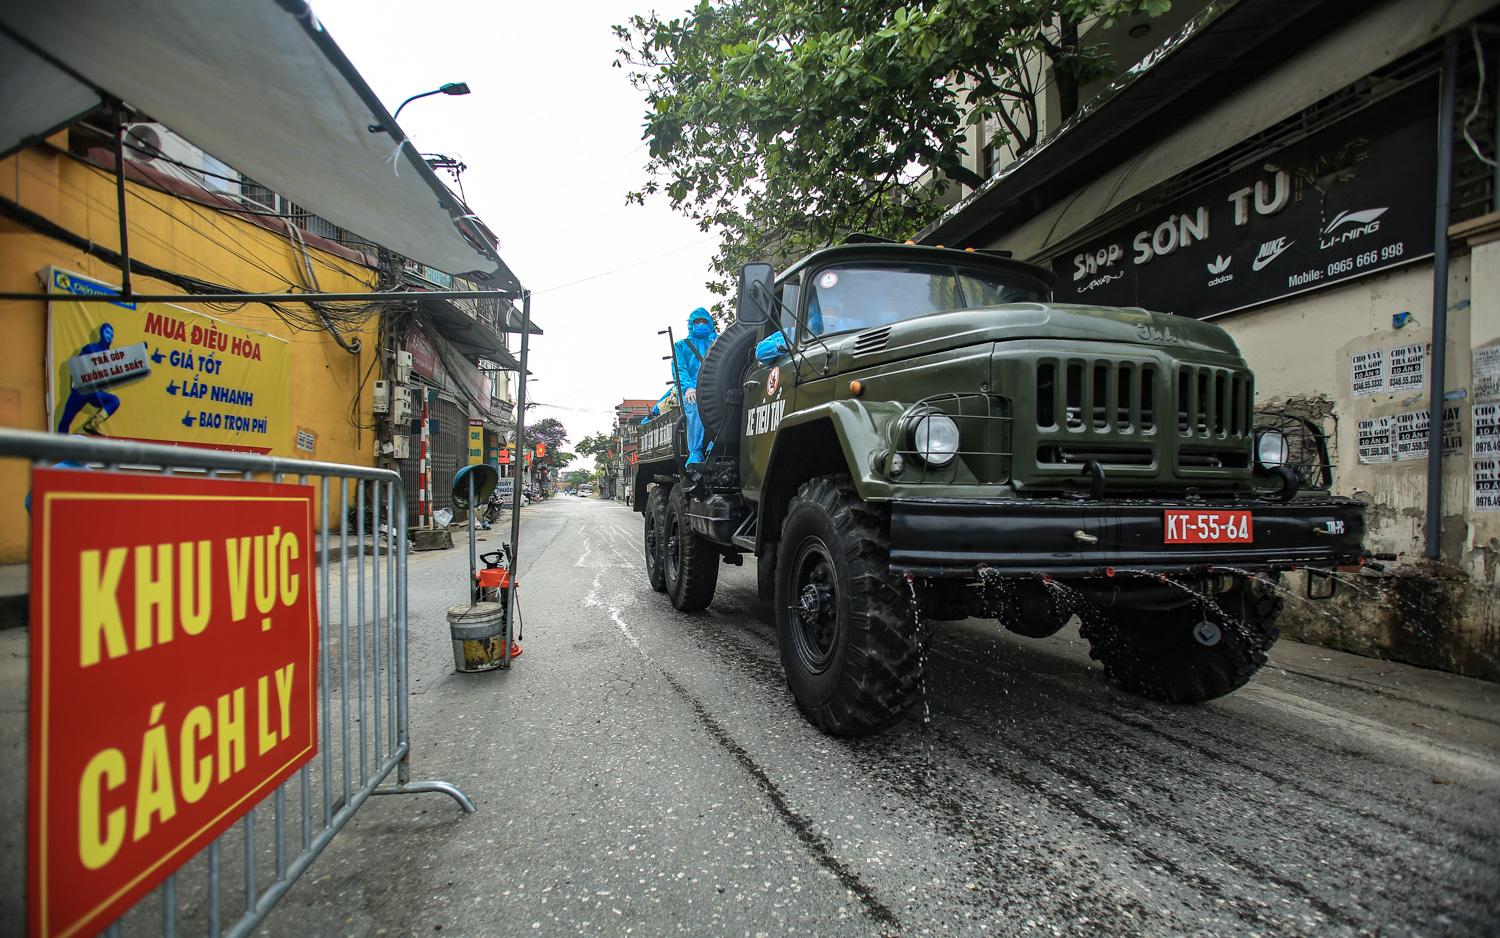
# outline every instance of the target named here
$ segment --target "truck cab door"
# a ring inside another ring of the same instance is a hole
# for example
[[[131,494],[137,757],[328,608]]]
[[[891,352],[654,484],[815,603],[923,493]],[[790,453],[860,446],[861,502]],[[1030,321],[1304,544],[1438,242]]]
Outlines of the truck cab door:
[[[743,409],[741,415],[740,479],[742,492],[746,498],[758,502],[777,427],[784,414],[795,408],[796,363],[790,352],[785,351],[771,364],[755,364],[743,386]],[[776,293],[777,301],[795,309],[799,285],[793,281],[778,286]],[[792,316],[780,313],[783,327],[788,335],[797,336],[796,325]],[[767,324],[762,331],[761,339],[776,334],[775,325]]]

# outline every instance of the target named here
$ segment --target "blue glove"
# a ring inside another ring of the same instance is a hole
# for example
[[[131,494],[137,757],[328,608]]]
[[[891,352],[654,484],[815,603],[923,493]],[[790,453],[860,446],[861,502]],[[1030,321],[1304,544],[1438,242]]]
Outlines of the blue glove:
[[[786,348],[785,337],[778,332],[759,342],[756,347],[755,354],[756,360],[761,364],[769,364],[777,360]]]

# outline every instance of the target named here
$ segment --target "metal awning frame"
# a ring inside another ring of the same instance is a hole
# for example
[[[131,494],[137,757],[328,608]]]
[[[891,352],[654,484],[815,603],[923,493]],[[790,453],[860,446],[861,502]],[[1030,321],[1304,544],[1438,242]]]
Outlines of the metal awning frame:
[[[296,293],[274,294],[239,292],[208,294],[140,294],[128,293],[110,294],[70,295],[69,300],[78,302],[141,303],[165,303],[176,304],[242,302],[301,303],[342,302],[389,303],[428,299],[521,299],[529,295],[529,290],[516,294],[498,291],[476,291],[413,291],[358,293]],[[0,301],[48,300],[54,298],[54,293],[0,292]],[[521,332],[520,328],[506,327],[504,332]],[[531,331],[537,331],[533,324]]]
[[[498,279],[516,287],[511,298],[518,299],[524,288],[499,255],[497,238],[467,204],[442,182],[361,75],[317,19],[306,0],[273,0],[274,4],[297,20],[298,28],[344,82],[396,148],[392,158],[399,158],[426,186],[459,235],[484,262],[494,264],[494,270],[457,271],[471,279],[486,281]],[[151,108],[123,101],[130,96],[104,86],[42,47],[8,23],[0,21],[0,34],[51,68],[96,95],[99,101],[43,132],[32,134],[0,153],[0,159],[12,155],[85,118],[103,113],[115,117],[115,137],[116,172],[123,177],[121,138],[126,115],[135,120],[159,120],[160,116],[149,113]],[[127,266],[123,279],[128,291],[130,272]],[[369,232],[360,233],[379,242],[380,238]],[[234,154],[215,154],[232,161]],[[122,240],[122,254],[129,255]]]

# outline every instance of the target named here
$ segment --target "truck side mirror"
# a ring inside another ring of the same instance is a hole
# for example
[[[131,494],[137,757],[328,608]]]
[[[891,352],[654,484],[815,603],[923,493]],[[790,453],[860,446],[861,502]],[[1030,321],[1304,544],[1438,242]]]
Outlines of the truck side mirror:
[[[768,263],[755,262],[743,265],[741,269],[736,314],[737,321],[749,325],[759,325],[771,318],[774,301],[774,266]]]

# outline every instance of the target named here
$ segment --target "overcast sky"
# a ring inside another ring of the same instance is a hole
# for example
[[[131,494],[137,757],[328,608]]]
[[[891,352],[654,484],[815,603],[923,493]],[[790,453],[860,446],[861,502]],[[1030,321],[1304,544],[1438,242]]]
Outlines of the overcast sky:
[[[614,62],[617,45],[609,27],[652,9],[654,0],[581,0],[563,6],[484,0],[313,0],[313,10],[390,111],[407,97],[461,80],[472,88],[470,96],[435,96],[412,102],[399,121],[421,151],[456,156],[469,166],[461,178],[468,202],[500,239],[500,254],[533,295],[532,316],[546,334],[532,339],[528,398],[549,405],[530,410],[528,420],[556,415],[568,430],[570,445],[611,425],[613,406],[625,398],[658,398],[670,376],[667,340],[656,332],[672,325],[680,338],[691,310],[715,300],[704,288],[715,243],[660,199],[627,206],[624,195],[644,183],[643,100]],[[664,0],[653,7],[664,15],[676,15],[690,6],[688,0]]]

